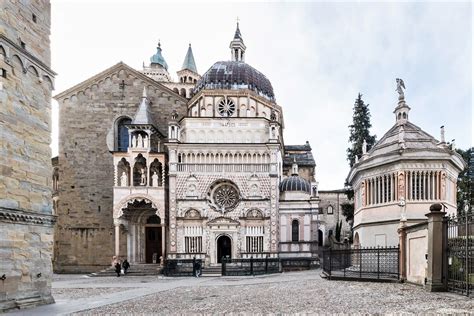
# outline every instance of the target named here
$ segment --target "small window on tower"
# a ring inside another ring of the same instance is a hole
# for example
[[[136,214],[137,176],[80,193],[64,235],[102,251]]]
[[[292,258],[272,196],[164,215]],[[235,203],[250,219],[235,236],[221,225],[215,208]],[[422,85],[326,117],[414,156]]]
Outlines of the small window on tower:
[[[327,210],[327,214],[333,214],[334,211],[333,206],[329,205],[331,206],[328,206]]]
[[[6,78],[7,78],[7,70],[2,68],[0,72],[1,76],[1,77]]]
[[[35,14],[33,12],[32,17],[32,19],[35,24],[37,22],[37,18]]]

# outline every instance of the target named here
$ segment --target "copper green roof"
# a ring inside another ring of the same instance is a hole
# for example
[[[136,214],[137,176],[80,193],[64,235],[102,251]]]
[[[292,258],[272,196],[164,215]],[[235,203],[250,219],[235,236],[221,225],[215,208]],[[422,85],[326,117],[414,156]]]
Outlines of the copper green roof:
[[[162,51],[160,42],[159,42],[157,47],[157,51],[150,59],[151,64],[158,64],[160,65],[167,70],[168,68],[168,66],[161,52]]]
[[[190,43],[182,66],[182,70],[186,69],[191,71],[197,74],[198,73],[194,58],[191,46],[191,44]]]

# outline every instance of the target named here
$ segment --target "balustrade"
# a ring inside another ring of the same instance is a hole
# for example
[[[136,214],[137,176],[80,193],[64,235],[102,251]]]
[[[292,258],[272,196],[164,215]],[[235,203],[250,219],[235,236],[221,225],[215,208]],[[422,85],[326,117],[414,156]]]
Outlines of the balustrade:
[[[177,171],[180,172],[270,172],[270,164],[194,164],[178,163],[177,166]]]

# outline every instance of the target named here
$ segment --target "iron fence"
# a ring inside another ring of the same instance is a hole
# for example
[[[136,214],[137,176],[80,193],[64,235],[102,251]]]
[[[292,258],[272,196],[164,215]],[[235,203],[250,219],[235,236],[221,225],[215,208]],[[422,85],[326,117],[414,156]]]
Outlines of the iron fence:
[[[448,217],[446,221],[447,235],[447,285],[448,291],[458,293],[469,296],[472,296],[474,292],[474,213],[470,212],[466,212],[454,217]]]
[[[194,267],[195,269],[195,262],[199,263],[202,268],[204,264],[204,260],[200,259],[166,259],[164,265],[163,274],[167,276],[193,276],[195,272]]]
[[[390,281],[398,281],[400,276],[399,266],[400,254],[399,246],[395,247],[356,248],[340,249],[335,250],[330,248],[323,251],[323,270],[329,279],[356,279]]]
[[[280,263],[280,258],[254,258],[238,259],[226,258],[222,257],[222,275],[225,276],[248,275],[267,274],[273,273],[277,273],[281,272]]]

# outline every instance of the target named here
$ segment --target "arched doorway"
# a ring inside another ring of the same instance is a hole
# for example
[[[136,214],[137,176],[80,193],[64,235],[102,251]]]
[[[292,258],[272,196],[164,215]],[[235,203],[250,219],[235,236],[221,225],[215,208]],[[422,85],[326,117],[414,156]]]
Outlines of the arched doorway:
[[[232,245],[230,237],[229,237],[225,235],[221,235],[217,240],[217,259],[218,263],[222,263],[222,257],[227,257],[231,258],[231,251],[232,253],[231,247]]]
[[[145,229],[146,240],[145,244],[146,246],[145,255],[145,263],[159,263],[159,258],[162,253],[162,234],[161,219],[156,215],[152,215],[147,218]]]

